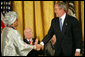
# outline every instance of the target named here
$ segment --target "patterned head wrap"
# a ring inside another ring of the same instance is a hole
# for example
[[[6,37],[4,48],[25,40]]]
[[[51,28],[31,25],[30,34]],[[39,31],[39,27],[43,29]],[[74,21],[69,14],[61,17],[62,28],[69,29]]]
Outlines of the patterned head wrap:
[[[3,21],[5,24],[6,25],[11,25],[16,21],[17,17],[17,13],[13,11],[9,11],[11,12],[6,13],[4,18]]]

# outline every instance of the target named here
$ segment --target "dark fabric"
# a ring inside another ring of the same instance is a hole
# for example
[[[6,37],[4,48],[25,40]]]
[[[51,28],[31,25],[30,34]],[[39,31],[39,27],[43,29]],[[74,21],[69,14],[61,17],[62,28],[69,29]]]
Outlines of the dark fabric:
[[[29,44],[29,40],[28,42],[27,39],[24,39],[24,42],[28,44]]]
[[[28,45],[29,43],[30,42],[26,40],[28,39],[24,39],[24,43],[25,41]],[[32,38],[33,42],[33,46],[34,44],[34,43],[36,39],[37,38]],[[41,41],[38,41],[38,45],[40,42]]]
[[[55,48],[56,50],[55,56],[60,56],[61,52],[64,56],[69,56],[74,55],[75,51],[75,49],[79,48],[80,50],[82,46],[81,47],[82,43],[82,35],[80,26],[79,21],[75,18],[71,16],[67,15],[66,14],[66,18],[65,18],[63,26],[62,31],[60,31],[59,22],[59,18],[57,17],[54,18],[51,23],[51,26],[48,33],[44,38],[42,41],[46,44],[47,44],[47,42],[51,39],[54,34],[55,34],[57,39],[56,40]]]
[[[54,56],[55,52],[55,48],[51,41],[49,41],[44,47],[44,56]]]
[[[43,50],[37,51],[33,49],[33,50],[29,52],[27,56],[36,56],[43,55]],[[28,45],[30,43],[26,40],[28,39],[24,39],[24,43],[25,41]],[[33,40],[33,44],[34,46],[35,38],[32,38]],[[41,41],[38,41],[38,45],[40,42]]]
[[[36,56],[43,55],[43,51],[41,51],[43,50],[37,51],[33,49],[27,56]]]

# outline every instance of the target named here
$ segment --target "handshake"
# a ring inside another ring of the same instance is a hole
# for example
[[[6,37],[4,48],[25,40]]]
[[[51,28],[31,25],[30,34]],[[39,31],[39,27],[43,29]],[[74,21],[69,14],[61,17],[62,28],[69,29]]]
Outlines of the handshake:
[[[36,45],[36,50],[39,51],[43,46],[40,44],[36,44],[35,47]]]

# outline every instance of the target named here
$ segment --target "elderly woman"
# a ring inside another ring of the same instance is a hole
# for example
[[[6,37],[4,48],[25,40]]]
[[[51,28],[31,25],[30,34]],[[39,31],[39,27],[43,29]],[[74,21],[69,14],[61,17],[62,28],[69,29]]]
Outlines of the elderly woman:
[[[33,49],[39,50],[40,49],[36,46],[39,44],[35,45],[31,45],[27,44],[23,41],[23,39],[19,33],[16,29],[16,28],[18,25],[18,21],[16,12],[12,11],[9,12],[5,14],[5,18],[3,20],[6,25],[5,29],[4,27],[2,34],[3,33],[2,37],[3,35],[3,42],[2,47],[3,45],[2,52],[2,56],[25,56]]]

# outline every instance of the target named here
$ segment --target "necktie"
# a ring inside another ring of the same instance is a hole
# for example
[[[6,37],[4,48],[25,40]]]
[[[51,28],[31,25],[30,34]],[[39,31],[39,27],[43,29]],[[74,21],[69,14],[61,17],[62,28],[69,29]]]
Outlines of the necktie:
[[[29,44],[31,44],[31,41],[29,39]]]
[[[62,32],[62,18],[59,18],[60,25],[60,29]]]

